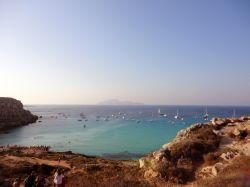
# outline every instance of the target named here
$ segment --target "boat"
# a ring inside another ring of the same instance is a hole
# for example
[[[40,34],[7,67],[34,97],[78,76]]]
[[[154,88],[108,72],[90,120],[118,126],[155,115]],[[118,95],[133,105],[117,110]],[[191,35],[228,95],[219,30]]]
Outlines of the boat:
[[[205,119],[203,120],[208,120],[208,118],[209,114],[208,116],[207,106],[205,112],[205,113],[203,117]]]
[[[86,118],[86,115],[84,113],[80,113],[81,118],[84,119]]]
[[[159,107],[158,112],[159,117],[160,116],[167,117],[167,114],[162,113]]]
[[[109,116],[108,116],[103,120],[108,121],[109,121]]]
[[[236,118],[236,114],[235,109],[233,111],[232,118]]]
[[[100,121],[100,116],[96,116],[96,121]]]
[[[173,117],[176,119],[180,119],[179,110],[177,109],[176,115]]]

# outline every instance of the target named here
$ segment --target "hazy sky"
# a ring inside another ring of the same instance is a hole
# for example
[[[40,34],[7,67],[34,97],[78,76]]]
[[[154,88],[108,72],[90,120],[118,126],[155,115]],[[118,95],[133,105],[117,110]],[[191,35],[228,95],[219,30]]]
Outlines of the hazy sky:
[[[91,0],[87,1],[67,0],[42,0],[38,1],[0,0],[0,96],[10,96],[21,100],[26,104],[94,104],[102,100],[113,99],[127,100],[152,104],[192,104],[245,105],[250,105],[250,0],[122,0]]]

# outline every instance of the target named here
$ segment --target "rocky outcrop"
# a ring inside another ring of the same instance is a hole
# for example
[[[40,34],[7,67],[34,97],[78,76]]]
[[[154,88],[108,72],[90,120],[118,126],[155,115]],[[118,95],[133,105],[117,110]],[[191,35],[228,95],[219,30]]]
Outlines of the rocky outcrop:
[[[176,137],[173,141],[162,146],[162,148],[144,157],[139,160],[140,168],[144,169],[144,177],[151,180],[159,178],[164,179],[171,182],[184,183],[189,181],[193,181],[200,178],[213,177],[217,176],[226,166],[230,165],[235,158],[241,156],[241,155],[250,156],[250,117],[243,117],[239,118],[213,118],[210,123],[202,124],[195,124],[178,132]]]
[[[36,122],[36,120],[39,118],[35,115],[31,114],[31,112],[23,108],[23,104],[18,100],[11,98],[4,97],[0,97],[0,130],[3,130],[25,125]]]
[[[186,129],[181,130],[173,141],[167,144],[163,145],[161,149],[145,157],[140,159],[139,163],[141,168],[145,170],[145,173],[144,177],[151,179],[158,177],[172,182],[179,183],[184,183],[190,181],[194,177],[195,173],[195,165],[202,161],[203,155],[209,152],[216,150],[219,145],[220,139],[213,131],[214,130],[213,126],[208,125],[204,124],[195,124],[190,127]]]

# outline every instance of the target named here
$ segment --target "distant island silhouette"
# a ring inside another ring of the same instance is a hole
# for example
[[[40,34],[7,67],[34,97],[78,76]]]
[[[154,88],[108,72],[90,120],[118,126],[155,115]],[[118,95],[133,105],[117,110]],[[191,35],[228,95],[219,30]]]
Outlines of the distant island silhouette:
[[[97,103],[97,105],[114,105],[112,106],[116,105],[120,105],[118,106],[125,105],[135,106],[140,105],[145,105],[142,103],[127,101],[122,101],[115,99],[111,99],[109,100],[108,100]]]

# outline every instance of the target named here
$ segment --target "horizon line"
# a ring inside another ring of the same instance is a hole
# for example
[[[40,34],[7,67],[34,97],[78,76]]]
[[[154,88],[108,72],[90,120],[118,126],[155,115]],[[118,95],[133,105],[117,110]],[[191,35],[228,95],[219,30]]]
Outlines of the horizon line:
[[[240,105],[224,104],[138,104],[122,105],[110,105],[94,104],[23,104],[23,106],[49,106],[47,105],[54,106],[86,106],[133,106],[131,107],[136,106],[197,106],[210,107],[214,106],[221,107],[250,107],[250,105]]]

